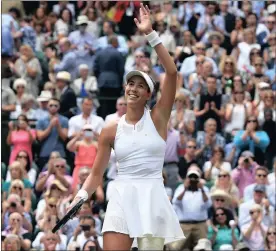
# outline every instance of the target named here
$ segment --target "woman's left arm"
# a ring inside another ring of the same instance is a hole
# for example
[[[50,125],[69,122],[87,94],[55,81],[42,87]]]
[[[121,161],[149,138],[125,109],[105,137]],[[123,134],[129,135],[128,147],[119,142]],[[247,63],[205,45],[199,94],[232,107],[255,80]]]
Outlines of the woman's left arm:
[[[255,144],[259,146],[264,152],[266,148],[269,145],[270,141],[270,140],[266,132],[264,131],[259,131],[255,132],[251,132],[251,134],[250,135]]]
[[[151,22],[150,11],[147,5],[145,8],[141,2],[140,9],[140,20],[135,18],[134,20],[139,30],[145,34],[147,39],[156,52],[157,55],[161,63],[165,70],[165,74],[163,86],[163,93],[166,93],[166,95],[162,95],[160,99],[157,103],[152,112],[153,117],[160,123],[161,128],[164,123],[167,126],[168,119],[169,120],[174,101],[176,92],[177,73],[177,69],[175,64],[172,58],[169,54],[167,50],[162,43],[159,37],[157,32],[152,29],[152,24]]]

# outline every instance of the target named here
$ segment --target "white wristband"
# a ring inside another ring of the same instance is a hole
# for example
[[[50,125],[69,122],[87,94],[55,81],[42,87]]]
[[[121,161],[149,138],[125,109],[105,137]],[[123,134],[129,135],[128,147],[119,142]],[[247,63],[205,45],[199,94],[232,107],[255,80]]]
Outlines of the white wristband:
[[[86,190],[82,189],[80,189],[76,195],[76,197],[80,197],[80,198],[85,200],[85,202],[88,198],[88,194]]]
[[[151,46],[152,47],[154,47],[159,44],[162,43],[162,42],[157,32],[156,31],[152,31],[150,34],[146,35],[146,38]]]

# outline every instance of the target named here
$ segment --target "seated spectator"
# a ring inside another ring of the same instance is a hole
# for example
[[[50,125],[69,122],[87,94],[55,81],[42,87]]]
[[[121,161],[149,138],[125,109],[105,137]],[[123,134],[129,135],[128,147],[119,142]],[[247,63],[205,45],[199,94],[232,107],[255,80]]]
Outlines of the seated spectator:
[[[46,82],[44,85],[44,91],[50,91],[52,96],[52,98],[56,98],[57,96],[57,90],[56,85],[51,82]]]
[[[46,171],[50,168],[48,167],[54,164],[52,163],[57,159],[61,158],[61,156],[59,152],[58,151],[55,151],[51,152],[48,162],[46,163],[42,170],[42,172]]]
[[[42,71],[41,66],[38,59],[35,56],[33,50],[30,46],[26,45],[22,45],[20,48],[20,58],[16,60],[15,64],[10,64],[11,69],[15,75],[26,80],[27,84],[26,89],[27,92],[31,94],[36,98],[38,94],[38,90],[39,82],[41,78]]]
[[[212,157],[210,161],[206,161],[203,166],[204,176],[207,181],[211,181],[211,185],[218,176],[220,171],[224,170],[228,172],[232,171],[231,170],[231,166],[229,162],[224,161],[225,153],[222,147],[216,146],[213,149],[213,153]]]
[[[204,124],[204,132],[198,132],[196,141],[197,143],[197,147],[196,156],[200,158],[199,159],[200,163],[204,164],[206,161],[210,160],[213,155],[213,149],[216,145],[217,146],[224,148],[225,144],[225,140],[220,134],[216,133],[217,131],[217,124],[215,119],[211,119],[206,120]]]
[[[83,130],[73,138],[71,140],[67,145],[67,149],[71,152],[75,152],[75,165],[73,173],[73,185],[72,183],[73,188],[75,188],[79,182],[78,179],[78,174],[81,167],[85,166],[91,168],[92,168],[97,154],[98,149],[98,145],[95,139],[92,127],[93,126],[89,124],[85,124],[87,125],[84,125]]]
[[[262,219],[262,223],[266,225],[267,226],[271,225],[274,221],[274,216],[275,212],[273,207],[272,207],[267,199],[264,198],[266,197],[265,190],[265,186],[263,185],[256,185],[254,189],[254,194],[253,199],[248,201],[241,204],[239,208],[239,225],[241,228],[245,225],[249,223],[250,223],[250,210],[253,205],[256,204],[260,205],[262,209],[263,215]]]
[[[180,222],[183,231],[186,238],[184,241],[178,241],[172,244],[172,248],[180,250],[187,248],[191,250],[196,244],[199,239],[207,237],[206,221],[208,217],[207,214],[208,209],[211,205],[208,192],[208,188],[204,186],[200,180],[201,174],[199,170],[190,167],[187,173],[187,177],[183,183],[176,188],[172,202],[175,210]]]
[[[89,95],[87,94],[93,93],[95,94],[98,90],[98,86],[96,77],[94,76],[90,76],[89,73],[89,68],[87,64],[82,64],[80,65],[79,66],[79,70],[80,78],[74,80],[72,87],[78,97],[83,98],[87,96]]]
[[[53,166],[50,166],[48,170],[44,172],[40,173],[36,185],[36,189],[38,192],[42,192],[45,188],[49,188],[56,178],[57,179],[68,189],[68,192],[72,192],[72,188],[71,186],[72,182],[72,178],[71,176],[66,174],[66,160],[62,158],[61,158],[54,160]]]
[[[189,139],[186,144],[184,156],[180,156],[178,165],[179,171],[180,172],[178,172],[181,178],[184,179],[186,178],[187,171],[192,164],[198,165],[198,161],[196,158],[195,151],[196,153],[196,140],[194,139]]]
[[[276,250],[276,227],[274,226],[270,226],[267,231],[266,233],[265,244],[265,250],[271,251]]]
[[[223,208],[228,210],[229,211],[228,213],[231,221],[232,220],[237,220],[236,214],[232,206],[232,199],[230,195],[225,191],[221,189],[215,189],[217,190],[213,190],[211,194],[212,205],[208,210],[208,225],[212,225],[211,224],[210,220],[214,217],[216,209],[219,208]]]
[[[264,164],[264,153],[266,149],[270,142],[267,133],[261,130],[260,130],[257,119],[255,116],[249,116],[245,125],[244,130],[238,131],[235,136],[233,141],[236,147],[239,151],[249,150],[254,154],[256,162],[261,165]]]
[[[18,213],[24,217],[22,217],[23,223],[23,228],[29,231],[30,232],[32,232],[33,228],[32,223],[32,217],[30,212],[27,212],[25,211],[23,206],[22,205],[22,197],[21,197],[14,193],[10,194],[6,201],[5,199],[2,204],[2,228],[6,228],[9,224],[9,216],[13,213]]]
[[[261,166],[257,168],[255,174],[255,183],[252,184],[247,186],[244,191],[244,200],[245,202],[253,199],[255,185],[263,185],[265,186],[267,198],[274,207],[275,205],[275,187],[269,185],[267,175],[268,177],[268,172],[267,168]]]
[[[173,128],[174,128],[179,131],[184,133],[184,135],[189,136],[191,137],[194,133],[195,129],[195,120],[196,120],[194,112],[188,108],[189,106],[188,101],[184,94],[177,92],[176,95],[175,99],[175,103],[176,109],[171,112],[171,119]]]
[[[56,151],[60,152],[61,156],[65,158],[65,150],[63,142],[67,139],[68,127],[68,119],[58,113],[60,108],[60,100],[53,98],[51,98],[48,103],[48,107],[49,117],[38,120],[36,128],[37,130],[37,137],[41,144],[41,148],[39,156],[39,165],[41,169],[47,162],[52,151]],[[56,142],[56,144],[52,144],[52,142]]]
[[[32,149],[32,145],[36,138],[36,133],[34,129],[33,131],[30,127],[28,119],[25,115],[20,115],[15,122],[9,122],[9,132],[7,140],[7,144],[12,146],[12,150],[10,155],[10,159],[9,163],[11,164],[16,158],[21,150],[26,152],[29,159],[30,164],[33,160]]]
[[[250,221],[246,224],[241,227],[241,230],[243,238],[244,243],[252,250],[264,250],[265,248],[264,242],[265,240],[266,232],[268,228],[263,222],[263,216],[262,207],[258,204],[253,204],[250,208]]]
[[[116,104],[116,111],[117,109],[116,113],[110,114],[106,116],[105,121],[106,124],[112,121],[113,123],[114,121],[118,122],[121,117],[126,113],[126,110],[127,106],[126,101],[124,96],[123,96],[119,98],[118,97]]]
[[[2,246],[3,250],[8,251],[21,251],[21,240],[19,236],[15,234],[8,234],[5,238],[3,242],[2,241]]]
[[[223,208],[217,208],[213,217],[211,226],[208,227],[208,239],[211,240],[213,248],[214,251],[221,250],[222,245],[226,244],[230,244],[234,247],[237,245],[239,237],[239,232],[237,228],[236,227],[235,223],[230,224],[231,218],[229,214],[229,211]]]
[[[240,198],[243,198],[244,194],[244,189],[249,185],[254,183],[255,181],[255,174],[257,167],[258,169],[258,165],[254,160],[254,154],[253,154],[249,151],[243,151],[238,161],[238,166],[233,170],[231,175],[234,183],[235,183],[239,190],[240,196]]]
[[[206,56],[213,59],[216,64],[219,65],[223,57],[226,56],[226,51],[225,49],[221,47],[221,45],[224,41],[224,36],[221,32],[213,31],[214,32],[210,32],[208,40],[211,45],[211,47],[206,50]]]
[[[46,201],[50,198],[55,198],[58,200],[63,200],[67,193],[68,189],[57,179],[55,180],[54,180],[50,186],[43,195],[43,197],[38,203],[36,211],[36,220],[37,222],[40,217],[41,219],[41,215],[42,215],[46,205]]]
[[[3,196],[5,199],[8,197],[12,181],[16,180],[18,179],[22,181],[24,185],[24,192],[26,197],[30,199],[31,199],[31,191],[32,185],[28,179],[26,178],[25,177],[25,173],[22,165],[21,162],[17,161],[14,161],[9,167],[10,174],[11,176],[11,180],[9,181],[5,181],[2,186]]]
[[[23,228],[23,218],[20,213],[14,212],[15,213],[11,213],[9,217],[9,225],[2,231],[1,235],[6,237],[7,236],[10,234],[14,234],[20,237],[22,250],[23,249],[25,250],[29,250],[31,246],[31,233],[27,231],[27,230]]]
[[[216,190],[217,189],[223,190],[229,194],[232,198],[231,197],[232,202],[231,204],[231,208],[236,208],[239,204],[239,191],[235,184],[233,182],[232,178],[230,174],[230,171],[225,171],[227,170],[223,169],[221,170],[220,170],[216,180],[215,181],[214,186],[212,187],[210,191],[212,192]]]

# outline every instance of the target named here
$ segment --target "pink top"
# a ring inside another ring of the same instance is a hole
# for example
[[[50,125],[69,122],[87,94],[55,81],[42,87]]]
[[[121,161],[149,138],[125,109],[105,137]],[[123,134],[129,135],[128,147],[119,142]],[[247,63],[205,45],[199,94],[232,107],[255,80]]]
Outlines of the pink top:
[[[232,171],[232,178],[234,182],[238,188],[240,193],[240,198],[243,198],[243,195],[245,187],[254,183],[255,183],[255,172],[258,166],[258,164],[256,163],[254,163],[251,168],[247,169],[248,168],[239,167],[239,166]]]
[[[86,166],[93,168],[92,167],[96,157],[97,152],[97,148],[93,145],[87,146],[83,145],[79,145],[78,147],[78,151],[76,152],[75,159],[75,168]]]
[[[16,158],[16,156],[19,152],[23,150],[27,152],[30,158],[30,162],[32,162],[33,158],[32,151],[32,142],[30,142],[29,135],[29,134],[27,131],[23,130],[20,130],[16,131],[12,131],[11,134],[11,142],[13,146],[12,153],[11,151],[10,159],[9,163],[11,164]],[[36,132],[35,130],[31,130],[31,133],[34,139],[36,138]]]

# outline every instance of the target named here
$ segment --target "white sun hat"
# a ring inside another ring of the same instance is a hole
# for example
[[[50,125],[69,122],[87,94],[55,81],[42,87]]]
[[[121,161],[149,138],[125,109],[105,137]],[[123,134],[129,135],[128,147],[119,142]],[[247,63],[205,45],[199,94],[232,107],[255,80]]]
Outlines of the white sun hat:
[[[128,72],[125,77],[126,82],[128,82],[129,79],[134,76],[139,76],[143,78],[149,87],[151,93],[153,92],[154,88],[154,83],[152,79],[151,79],[149,75],[144,72],[136,70],[134,70],[129,72]]]

